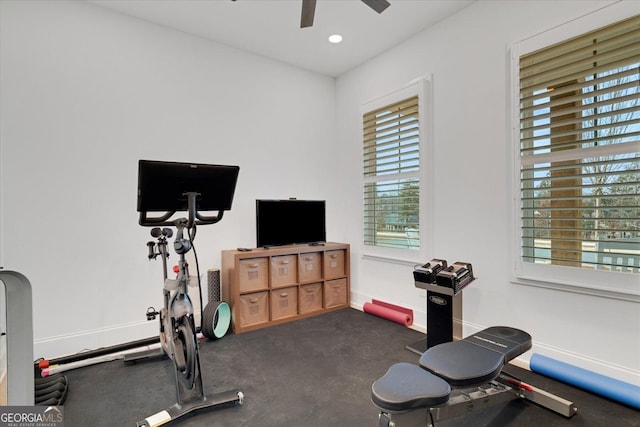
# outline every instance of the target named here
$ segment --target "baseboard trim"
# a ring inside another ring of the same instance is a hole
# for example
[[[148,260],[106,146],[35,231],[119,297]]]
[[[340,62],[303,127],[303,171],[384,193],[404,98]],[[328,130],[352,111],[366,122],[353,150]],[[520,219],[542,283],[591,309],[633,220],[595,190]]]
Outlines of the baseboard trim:
[[[75,354],[83,351],[92,350],[104,347],[116,345],[141,339],[150,337],[158,334],[158,321],[141,321],[126,324],[116,325],[111,327],[92,330],[81,331],[77,333],[49,337],[34,340],[34,359],[42,358],[51,359]]]

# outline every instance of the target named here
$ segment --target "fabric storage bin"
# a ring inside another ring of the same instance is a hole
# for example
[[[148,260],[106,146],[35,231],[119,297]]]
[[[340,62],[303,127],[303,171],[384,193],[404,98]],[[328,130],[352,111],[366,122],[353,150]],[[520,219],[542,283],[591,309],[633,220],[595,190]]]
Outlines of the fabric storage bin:
[[[299,313],[302,314],[319,310],[323,308],[322,301],[323,303],[322,292],[322,283],[311,283],[311,284],[300,285],[299,296]]]
[[[298,266],[299,282],[303,283],[308,282],[316,282],[322,279],[322,254],[318,252],[314,253],[301,253],[298,257]]]
[[[296,284],[297,280],[297,255],[285,255],[281,256],[275,256],[271,258],[270,265],[270,282],[272,287],[278,287]]]
[[[241,293],[254,291],[268,288],[268,258],[252,258],[239,261],[239,290]]]
[[[269,322],[269,305],[268,290],[263,292],[259,292],[241,295],[239,299],[240,304],[239,311],[239,323],[241,327],[244,327],[261,323]]]
[[[345,250],[334,250],[330,251],[326,251],[324,255],[324,279],[330,279],[344,277],[345,275]]]
[[[339,306],[346,305],[347,301],[347,283],[345,278],[327,281],[324,284],[324,294],[325,308],[329,308]]]
[[[297,286],[276,289],[271,291],[271,320],[275,320],[297,315],[298,311],[297,303],[298,301]]]

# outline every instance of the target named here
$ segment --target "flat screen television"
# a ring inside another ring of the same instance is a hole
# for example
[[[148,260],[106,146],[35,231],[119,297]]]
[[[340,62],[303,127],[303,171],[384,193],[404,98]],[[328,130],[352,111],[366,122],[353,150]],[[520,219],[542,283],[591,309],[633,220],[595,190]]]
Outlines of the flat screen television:
[[[257,247],[266,247],[299,244],[307,244],[322,243],[326,241],[325,218],[325,201],[288,199],[284,200],[272,200],[258,199],[256,205]]]

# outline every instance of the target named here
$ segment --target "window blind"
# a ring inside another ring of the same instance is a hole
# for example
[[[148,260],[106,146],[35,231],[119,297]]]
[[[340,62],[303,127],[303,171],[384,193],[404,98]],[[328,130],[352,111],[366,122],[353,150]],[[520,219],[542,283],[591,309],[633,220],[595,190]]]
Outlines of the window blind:
[[[364,244],[369,245],[419,250],[419,172],[420,168],[419,157],[420,136],[419,119],[419,100],[418,95],[363,114],[364,168]]]
[[[527,262],[636,273],[640,271],[640,15],[520,57],[520,184],[522,261]]]

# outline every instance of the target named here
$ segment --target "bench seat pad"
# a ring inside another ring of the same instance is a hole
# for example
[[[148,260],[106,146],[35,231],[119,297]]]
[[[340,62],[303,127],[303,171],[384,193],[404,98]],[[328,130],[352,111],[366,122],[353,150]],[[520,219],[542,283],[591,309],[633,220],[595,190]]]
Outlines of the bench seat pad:
[[[531,336],[527,333],[518,329],[507,327],[498,326],[486,329],[459,341],[441,344],[428,349],[420,358],[420,366],[454,386],[467,386],[487,382],[497,377],[506,363],[531,348]]]
[[[420,407],[430,407],[443,404],[448,401],[451,390],[449,384],[442,379],[428,372],[416,365],[407,363],[398,363],[391,366],[385,374],[373,383],[371,396],[374,404],[383,409],[391,411],[404,411]]]

